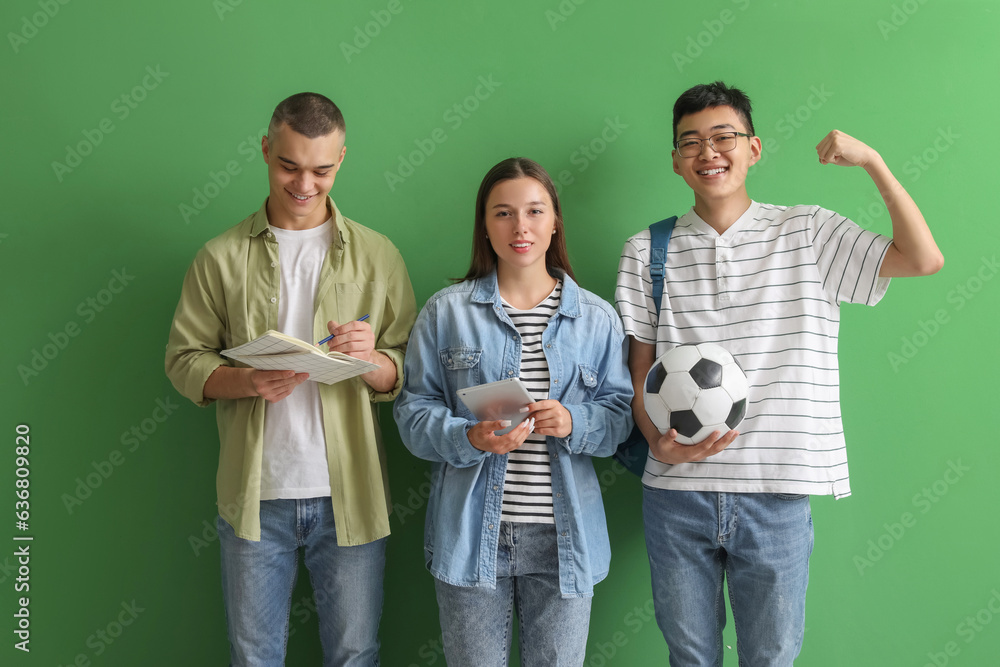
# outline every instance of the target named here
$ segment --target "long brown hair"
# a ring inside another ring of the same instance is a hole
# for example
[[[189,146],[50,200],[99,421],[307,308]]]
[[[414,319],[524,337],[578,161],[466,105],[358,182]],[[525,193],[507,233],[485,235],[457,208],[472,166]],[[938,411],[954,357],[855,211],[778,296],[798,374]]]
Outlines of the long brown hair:
[[[486,234],[485,209],[488,198],[494,187],[502,181],[528,177],[535,180],[545,188],[552,201],[555,217],[554,234],[547,249],[545,259],[547,272],[554,277],[559,279],[563,273],[575,280],[568,256],[565,240],[562,214],[557,192],[553,182],[543,167],[530,159],[522,157],[513,157],[504,160],[491,168],[484,178],[477,193],[471,260],[470,268],[465,276],[456,282],[481,278],[492,272],[496,266],[497,256]]]

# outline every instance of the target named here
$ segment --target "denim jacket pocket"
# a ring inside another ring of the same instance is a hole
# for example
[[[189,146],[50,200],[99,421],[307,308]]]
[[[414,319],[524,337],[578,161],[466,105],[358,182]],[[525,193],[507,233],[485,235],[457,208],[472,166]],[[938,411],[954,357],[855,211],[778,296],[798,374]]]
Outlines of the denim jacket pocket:
[[[445,385],[449,390],[449,399],[454,401],[456,390],[480,384],[480,362],[482,354],[482,348],[460,346],[444,348],[439,350],[440,362],[445,374]],[[472,414],[462,402],[458,401],[456,405],[457,411],[466,417]]]
[[[561,402],[565,404],[579,404],[584,403],[592,399],[596,391],[598,379],[598,372],[594,367],[584,364],[578,364],[578,380],[574,382],[569,392],[562,397]]]

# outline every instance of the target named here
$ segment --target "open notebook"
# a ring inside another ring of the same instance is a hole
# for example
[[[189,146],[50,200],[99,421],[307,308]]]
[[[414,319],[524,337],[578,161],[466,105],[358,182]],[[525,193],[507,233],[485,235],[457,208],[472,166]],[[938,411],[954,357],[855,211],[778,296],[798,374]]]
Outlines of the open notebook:
[[[221,351],[222,355],[261,370],[290,370],[309,373],[309,380],[331,384],[377,369],[380,366],[337,352],[325,353],[318,347],[289,335],[274,330],[270,330],[254,340],[234,348]]]

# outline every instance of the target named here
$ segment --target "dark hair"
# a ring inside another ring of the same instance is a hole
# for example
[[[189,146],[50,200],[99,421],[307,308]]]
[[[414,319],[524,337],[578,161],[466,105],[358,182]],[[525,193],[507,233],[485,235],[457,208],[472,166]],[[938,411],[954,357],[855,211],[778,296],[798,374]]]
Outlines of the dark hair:
[[[304,92],[290,96],[278,104],[273,113],[268,130],[269,136],[283,124],[287,124],[290,129],[311,139],[328,135],[338,130],[346,134],[346,126],[344,118],[340,110],[329,98],[316,93]]]
[[[694,86],[680,95],[673,106],[673,141],[677,142],[677,128],[680,121],[685,115],[696,113],[710,107],[728,106],[735,110],[745,125],[749,134],[755,135],[751,116],[752,112],[751,102],[748,96],[740,89],[728,86],[720,80],[710,84],[702,84]]]
[[[561,278],[563,273],[575,280],[568,256],[565,240],[562,214],[557,191],[548,173],[537,163],[524,157],[513,157],[502,161],[490,169],[482,181],[477,195],[474,224],[471,265],[465,277],[456,281],[477,279],[487,275],[496,268],[497,256],[486,234],[485,211],[487,200],[494,187],[501,181],[523,178],[532,178],[541,184],[546,190],[552,201],[555,217],[554,234],[547,249],[545,259],[548,273],[556,278]]]

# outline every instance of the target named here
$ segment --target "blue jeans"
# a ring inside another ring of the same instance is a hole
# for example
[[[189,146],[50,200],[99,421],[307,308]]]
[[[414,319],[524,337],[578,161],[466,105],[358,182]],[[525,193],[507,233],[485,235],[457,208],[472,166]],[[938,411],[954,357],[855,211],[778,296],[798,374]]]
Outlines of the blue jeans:
[[[791,666],[802,646],[809,558],[813,548],[813,529],[808,496],[801,495],[700,492],[643,488],[643,516],[657,622],[667,642],[671,667],[723,665],[722,633],[726,620],[723,581],[727,582],[737,637],[737,652],[740,666]]]
[[[296,500],[283,499],[262,501],[260,506],[261,540],[257,542],[238,538],[230,525],[221,518],[217,519],[222,561],[222,581],[231,653],[231,664],[237,667],[279,667],[284,665],[292,595],[298,571],[298,549],[302,547],[314,594],[325,667],[375,666],[379,664],[378,627],[382,608],[385,538],[360,546],[338,547],[332,507],[329,497]]]
[[[585,657],[592,597],[563,598],[560,591],[555,525],[501,522],[497,558],[496,588],[455,586],[435,579],[445,656],[449,667],[507,667],[512,634],[512,617],[516,605],[519,624],[519,644],[522,667],[552,666],[565,667],[582,665]]]

